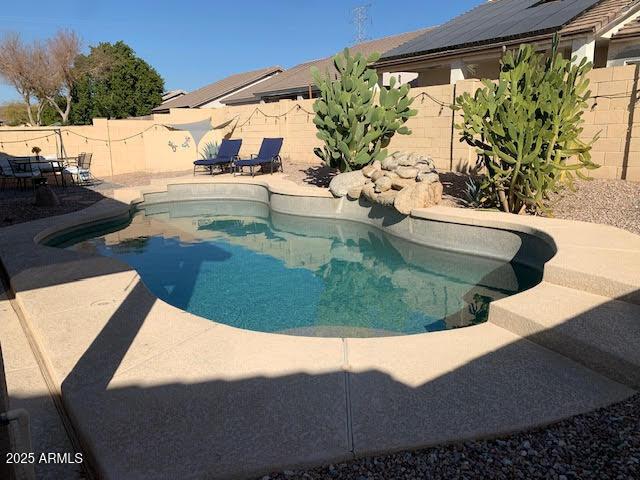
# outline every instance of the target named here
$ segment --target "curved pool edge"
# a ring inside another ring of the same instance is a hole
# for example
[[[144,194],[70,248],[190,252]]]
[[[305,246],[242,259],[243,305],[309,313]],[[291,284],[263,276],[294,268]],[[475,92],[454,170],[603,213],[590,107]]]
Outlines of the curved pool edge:
[[[576,291],[578,300],[601,287],[610,296],[637,301],[640,280],[628,274],[629,259],[640,252],[640,238],[613,228],[580,223],[438,207],[412,212],[412,217],[434,221],[483,225],[552,239],[558,251],[545,265],[544,282],[528,291],[496,302],[488,323],[458,330],[397,337],[357,339],[294,337],[241,330],[191,315],[154,298],[140,282],[136,272],[114,260],[79,255],[35,244],[62,231],[127,215],[143,193],[161,193],[174,184],[239,183],[264,186],[272,194],[292,197],[307,196],[307,192],[280,181],[227,178],[192,182],[188,179],[171,180],[137,191],[121,191],[115,198],[130,196],[128,201],[105,200],[80,212],[9,227],[0,244],[0,252],[19,306],[50,370],[45,372],[60,389],[63,401],[85,447],[91,452],[97,471],[106,478],[125,478],[146,473],[156,479],[191,455],[194,472],[222,472],[223,476],[257,475],[276,470],[472,438],[489,437],[553,422],[628,397],[633,390],[605,377],[564,356],[537,345],[529,324],[525,330],[508,313],[520,303],[541,303],[559,287]],[[185,419],[184,411],[198,412],[205,398],[216,398],[216,408],[227,408],[240,433],[233,433],[203,412]],[[164,441],[167,432],[149,410],[156,401],[177,420],[170,423],[173,442]],[[135,436],[136,444],[113,445],[123,413]],[[261,395],[244,406],[235,400],[236,392],[259,387]],[[603,269],[581,263],[599,254],[611,259]],[[207,436],[212,442],[205,447],[188,444],[194,433]],[[264,441],[269,432],[277,433],[269,445],[280,442],[275,451],[264,452]],[[471,383],[474,397],[466,408],[464,385]],[[487,403],[485,415],[478,419],[473,402]],[[247,443],[246,432],[262,432],[258,443]],[[213,443],[222,452],[205,460]],[[319,188],[316,197],[338,201]],[[635,386],[633,378],[608,377]],[[130,400],[131,412],[122,412],[121,404]],[[285,417],[292,427],[282,432]],[[99,381],[106,368],[107,384]],[[450,409],[452,399],[459,409]]]
[[[429,208],[412,210],[410,217],[438,222],[475,226],[517,232],[535,237],[546,243],[555,250],[555,255],[545,263],[544,281],[634,303],[640,304],[640,276],[638,272],[640,265],[640,236],[611,226],[584,222],[532,216],[507,214],[502,212],[437,206]],[[257,185],[263,187],[271,193],[287,197],[310,197],[316,199],[325,199],[333,203],[339,215],[343,205],[356,202],[343,198],[335,198],[325,189],[314,187],[303,187],[281,178],[259,178],[236,177],[226,175],[210,178],[199,177],[156,180],[156,184],[140,188],[129,188],[116,191],[114,197],[127,204],[137,204],[145,201],[145,196],[167,193],[173,187],[183,185],[236,184]],[[290,210],[282,210],[271,205],[274,210],[281,213],[300,214]],[[219,196],[200,196],[193,199],[219,199]],[[337,218],[333,215],[314,215],[326,218]],[[389,233],[394,234],[392,230],[386,229]],[[181,200],[178,196],[172,200]]]

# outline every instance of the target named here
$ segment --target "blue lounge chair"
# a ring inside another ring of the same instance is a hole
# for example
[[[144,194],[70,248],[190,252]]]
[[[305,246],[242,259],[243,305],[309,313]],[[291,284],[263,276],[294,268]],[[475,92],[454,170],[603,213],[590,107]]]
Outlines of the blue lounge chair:
[[[250,159],[246,159],[236,160],[234,163],[235,171],[241,173],[243,167],[249,166],[250,168],[251,175],[254,176],[254,166],[262,166],[264,171],[264,166],[269,165],[271,174],[276,166],[276,172],[278,168],[283,171],[282,159],[279,154],[283,143],[283,138],[264,138],[261,145],[258,155],[252,155]]]
[[[198,167],[209,171],[212,175],[214,166],[219,166],[223,170],[225,166],[229,166],[231,168],[232,163],[238,156],[241,147],[242,141],[241,139],[223,139],[220,145],[217,156],[215,157],[204,159],[194,161],[194,176]]]

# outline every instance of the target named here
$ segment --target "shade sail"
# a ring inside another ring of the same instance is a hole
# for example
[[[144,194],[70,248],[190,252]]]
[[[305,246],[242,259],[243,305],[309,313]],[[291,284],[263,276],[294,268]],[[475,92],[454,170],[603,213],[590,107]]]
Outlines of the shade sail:
[[[211,120],[209,117],[208,119],[190,123],[178,124],[163,124],[167,127],[174,130],[187,131],[191,134],[194,140],[197,147],[201,139],[212,129]]]

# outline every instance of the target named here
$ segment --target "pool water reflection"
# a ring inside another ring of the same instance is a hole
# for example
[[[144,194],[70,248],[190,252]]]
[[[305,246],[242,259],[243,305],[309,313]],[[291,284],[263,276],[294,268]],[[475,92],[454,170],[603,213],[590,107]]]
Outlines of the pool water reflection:
[[[86,239],[78,235],[66,241],[67,248],[119,258],[136,269],[147,286],[156,296],[177,307],[212,320],[245,329],[298,335],[360,337],[412,334],[468,326],[486,321],[490,302],[531,287],[540,281],[540,272],[521,265],[424,247],[389,235],[373,227],[349,221],[318,219],[277,214],[261,203],[240,201],[183,202],[149,206],[135,213],[130,224],[121,230]]]

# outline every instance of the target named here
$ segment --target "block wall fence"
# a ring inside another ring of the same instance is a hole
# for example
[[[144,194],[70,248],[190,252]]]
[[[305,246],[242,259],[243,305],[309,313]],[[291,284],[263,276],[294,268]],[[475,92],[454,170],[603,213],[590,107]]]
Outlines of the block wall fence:
[[[58,153],[74,156],[81,152],[93,152],[92,171],[98,178],[139,171],[158,172],[183,171],[191,168],[193,160],[200,157],[199,152],[208,141],[220,141],[225,135],[243,139],[241,155],[256,153],[263,137],[281,137],[285,139],[282,153],[286,169],[288,164],[320,165],[320,160],[313,154],[313,148],[322,144],[316,137],[312,111],[313,99],[210,109],[172,109],[169,114],[154,115],[147,118],[118,120],[94,119],[93,125],[61,127],[56,132],[50,127],[32,128],[0,127],[0,151],[13,155],[28,156],[34,146],[40,147],[43,155]],[[599,132],[599,137],[592,150],[593,160],[602,167],[590,173],[592,177],[640,181],[640,88],[638,74],[640,67],[631,65],[593,70],[590,74],[592,97],[584,115],[583,138],[588,139]],[[476,155],[474,150],[459,141],[459,133],[452,125],[460,122],[460,116],[449,108],[455,96],[465,92],[473,93],[482,84],[477,80],[462,80],[455,84],[412,89],[413,106],[419,113],[407,123],[413,134],[394,136],[389,149],[430,155],[440,170],[464,171],[475,165]],[[189,123],[210,118],[213,128],[199,143],[197,150],[189,131],[171,130],[163,125]]]

